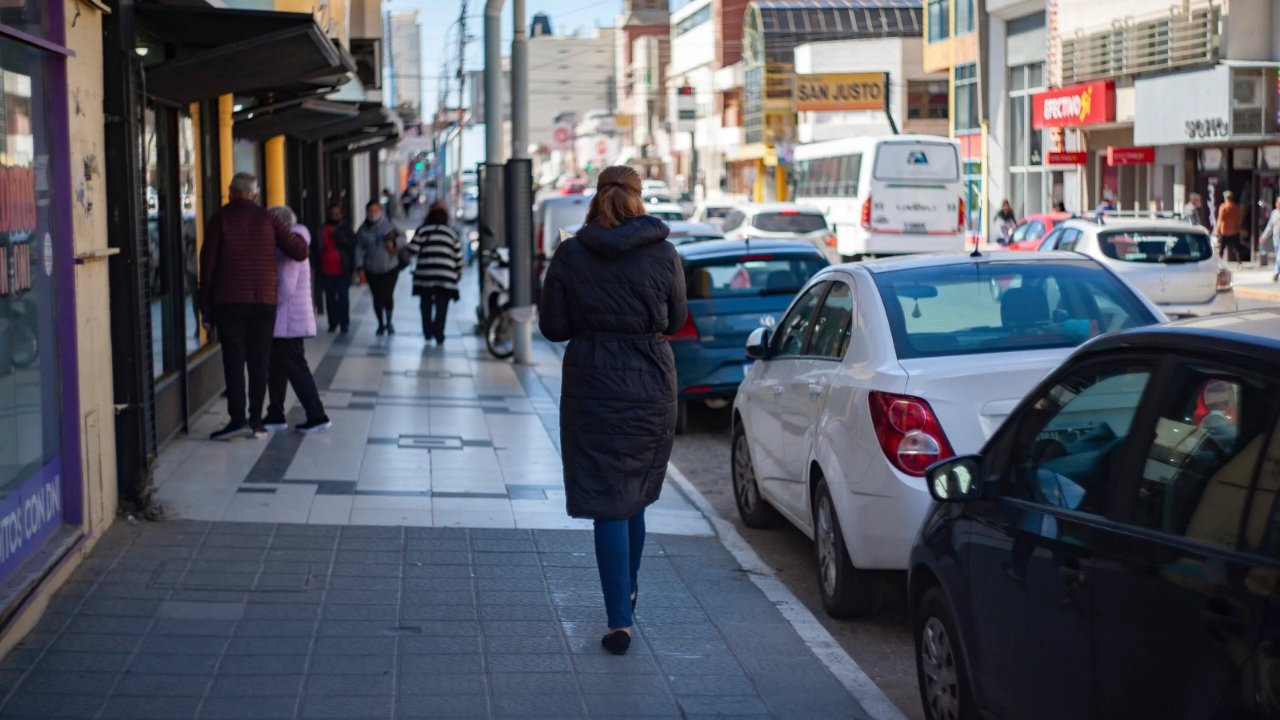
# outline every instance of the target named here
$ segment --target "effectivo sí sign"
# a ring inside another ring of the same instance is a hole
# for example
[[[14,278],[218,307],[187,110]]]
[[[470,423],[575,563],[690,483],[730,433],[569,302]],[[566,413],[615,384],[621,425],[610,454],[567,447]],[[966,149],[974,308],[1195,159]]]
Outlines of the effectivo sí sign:
[[[1098,81],[1069,87],[1050,90],[1033,96],[1033,129],[1076,127],[1113,122],[1115,118],[1114,83]]]
[[[884,110],[886,101],[888,81],[888,73],[837,73],[833,74],[800,74],[795,76],[794,102],[796,111],[833,111]]]

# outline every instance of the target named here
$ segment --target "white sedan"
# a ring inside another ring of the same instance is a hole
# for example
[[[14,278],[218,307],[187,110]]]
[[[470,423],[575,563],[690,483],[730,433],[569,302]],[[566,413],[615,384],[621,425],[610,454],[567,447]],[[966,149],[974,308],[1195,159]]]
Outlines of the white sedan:
[[[913,541],[930,504],[923,473],[936,460],[976,452],[1029,390],[1083,341],[1110,331],[1162,322],[1163,314],[1122,279],[1096,261],[1071,253],[997,253],[982,255],[913,256],[834,266],[816,275],[798,295],[776,329],[758,328],[748,341],[747,356],[754,359],[736,396],[733,416],[732,477],[739,514],[749,527],[769,527],[784,517],[815,541],[819,584],[825,608],[833,617],[852,617],[874,611],[880,601],[881,570],[904,570]]]

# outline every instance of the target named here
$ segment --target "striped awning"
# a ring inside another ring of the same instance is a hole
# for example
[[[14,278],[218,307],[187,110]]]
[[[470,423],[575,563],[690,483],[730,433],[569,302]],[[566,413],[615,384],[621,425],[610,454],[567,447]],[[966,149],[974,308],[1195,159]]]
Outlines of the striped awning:
[[[759,13],[760,25],[764,40],[766,62],[792,63],[793,48],[803,43],[816,41],[892,37],[920,37],[923,33],[923,0],[757,0],[754,4]]]

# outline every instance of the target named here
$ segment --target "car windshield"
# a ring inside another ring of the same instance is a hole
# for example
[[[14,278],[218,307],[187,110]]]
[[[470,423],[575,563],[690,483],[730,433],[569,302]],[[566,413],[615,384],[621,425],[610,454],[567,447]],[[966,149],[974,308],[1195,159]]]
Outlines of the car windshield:
[[[710,219],[718,219],[727,217],[732,210],[732,207],[707,207],[704,212],[704,217]]]
[[[1135,263],[1181,263],[1198,262],[1212,257],[1213,253],[1208,237],[1200,233],[1158,230],[1154,231],[1120,231],[1099,233],[1098,241],[1104,255],[1109,258]]]
[[[807,233],[827,229],[826,221],[821,214],[792,212],[775,212],[763,213],[756,215],[752,224],[754,228],[766,232],[793,233]]]
[[[687,296],[689,300],[700,300],[781,295],[793,295],[801,289],[811,276],[827,265],[826,259],[816,254],[789,253],[785,254],[758,253],[710,259],[686,261],[685,268]]]
[[[1130,289],[1111,274],[1089,262],[1001,262],[919,268],[878,273],[873,276],[886,309],[898,357],[903,359],[1055,348],[1072,348],[1095,336],[1126,328],[1157,323],[1157,319]]]

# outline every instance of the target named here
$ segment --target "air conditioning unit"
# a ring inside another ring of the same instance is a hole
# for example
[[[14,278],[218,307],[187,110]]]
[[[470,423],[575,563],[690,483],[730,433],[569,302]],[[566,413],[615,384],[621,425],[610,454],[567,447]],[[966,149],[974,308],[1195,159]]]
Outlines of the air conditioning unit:
[[[1263,134],[1264,130],[1265,100],[1263,90],[1264,78],[1261,70],[1237,70],[1232,74],[1231,87],[1232,110],[1231,115],[1231,131],[1233,135]]]

